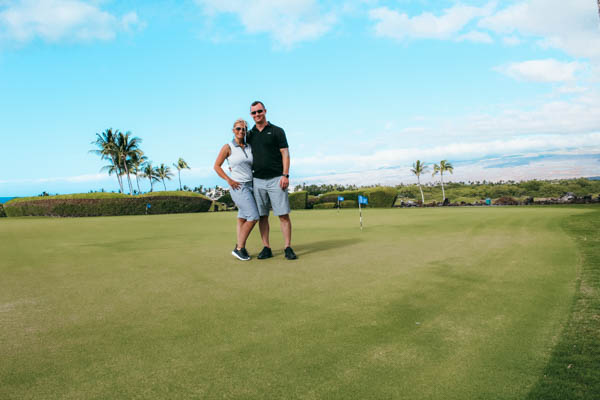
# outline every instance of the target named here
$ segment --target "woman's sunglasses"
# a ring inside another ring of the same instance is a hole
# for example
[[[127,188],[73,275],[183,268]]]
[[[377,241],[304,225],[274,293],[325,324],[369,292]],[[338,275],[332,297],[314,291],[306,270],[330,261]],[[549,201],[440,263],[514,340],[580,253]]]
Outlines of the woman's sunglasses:
[[[246,128],[240,127],[235,127],[235,130],[238,131],[246,131]]]

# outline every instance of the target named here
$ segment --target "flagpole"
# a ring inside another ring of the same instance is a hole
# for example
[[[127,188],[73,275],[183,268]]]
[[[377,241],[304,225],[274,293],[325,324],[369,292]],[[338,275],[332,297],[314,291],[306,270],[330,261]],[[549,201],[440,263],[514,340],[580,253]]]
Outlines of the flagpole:
[[[360,223],[360,228],[362,232],[363,229],[362,212],[361,204],[360,200],[359,203],[359,207]]]

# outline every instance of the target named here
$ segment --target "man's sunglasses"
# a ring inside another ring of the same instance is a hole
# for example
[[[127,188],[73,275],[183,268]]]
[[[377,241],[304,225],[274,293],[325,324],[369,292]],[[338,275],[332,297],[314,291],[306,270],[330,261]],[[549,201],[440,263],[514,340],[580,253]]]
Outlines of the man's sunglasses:
[[[235,127],[235,130],[238,131],[246,131],[246,128],[242,127]]]
[[[251,115],[262,114],[264,111],[264,109],[258,109],[260,110],[253,111],[252,110]]]

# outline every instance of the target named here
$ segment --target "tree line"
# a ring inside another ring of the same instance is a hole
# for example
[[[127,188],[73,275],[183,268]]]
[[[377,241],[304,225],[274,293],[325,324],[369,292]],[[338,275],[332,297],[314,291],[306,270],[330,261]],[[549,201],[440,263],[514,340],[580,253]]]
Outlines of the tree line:
[[[107,171],[110,176],[115,175],[117,179],[121,193],[125,193],[124,186],[124,177],[126,177],[129,194],[134,194],[131,175],[135,176],[137,187],[137,193],[141,193],[140,182],[140,178],[149,180],[151,193],[154,189],[154,183],[162,182],[165,192],[166,188],[165,180],[171,180],[174,176],[170,167],[162,163],[158,166],[153,166],[152,161],[149,160],[140,147],[142,140],[138,137],[132,136],[132,133],[128,131],[124,133],[110,128],[100,133],[96,133],[96,138],[92,143],[97,147],[89,151],[99,156],[103,160],[108,161],[108,165],[103,166],[101,171]],[[177,162],[172,165],[177,169],[179,181],[179,190],[183,190],[181,183],[181,170],[186,169],[191,169],[189,165],[183,158],[179,158]]]

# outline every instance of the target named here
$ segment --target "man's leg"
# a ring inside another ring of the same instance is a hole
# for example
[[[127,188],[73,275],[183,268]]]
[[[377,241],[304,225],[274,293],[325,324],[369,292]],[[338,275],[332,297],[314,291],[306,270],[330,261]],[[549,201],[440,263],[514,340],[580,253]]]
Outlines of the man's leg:
[[[285,247],[291,247],[291,241],[292,229],[291,220],[288,213],[287,215],[283,215],[279,216],[281,229],[284,239],[285,243]]]
[[[269,239],[270,226],[269,225],[269,216],[267,215],[265,216],[261,216],[259,222],[259,229],[261,237],[264,247],[266,247],[270,248]]]

